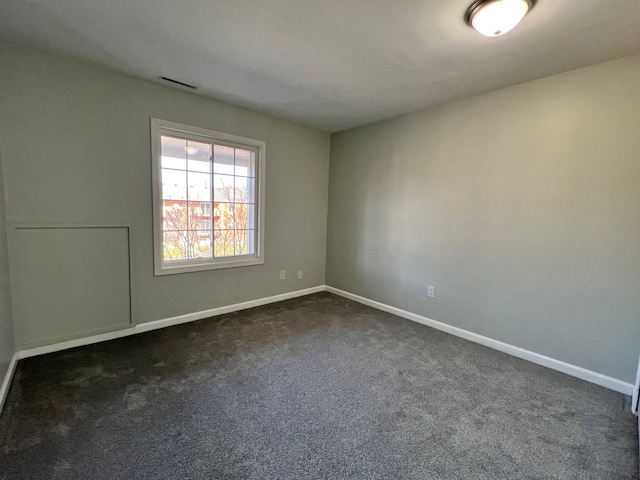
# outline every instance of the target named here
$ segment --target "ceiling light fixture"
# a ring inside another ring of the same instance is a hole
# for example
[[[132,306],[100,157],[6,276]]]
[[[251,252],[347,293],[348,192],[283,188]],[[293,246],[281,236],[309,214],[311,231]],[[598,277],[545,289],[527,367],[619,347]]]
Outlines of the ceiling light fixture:
[[[534,6],[535,0],[478,0],[473,3],[467,11],[465,18],[466,22],[484,36],[492,37],[502,35],[513,29]]]

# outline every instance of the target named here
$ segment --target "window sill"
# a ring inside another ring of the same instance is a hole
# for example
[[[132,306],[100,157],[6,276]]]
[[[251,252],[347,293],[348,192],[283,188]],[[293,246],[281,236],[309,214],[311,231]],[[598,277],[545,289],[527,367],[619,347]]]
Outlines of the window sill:
[[[154,276],[160,276],[196,272],[221,269],[259,265],[264,264],[264,259],[260,258],[252,257],[251,258],[239,260],[240,259],[230,259],[226,261],[222,260],[216,260],[215,262],[183,263],[179,263],[172,265],[156,265],[154,272]]]

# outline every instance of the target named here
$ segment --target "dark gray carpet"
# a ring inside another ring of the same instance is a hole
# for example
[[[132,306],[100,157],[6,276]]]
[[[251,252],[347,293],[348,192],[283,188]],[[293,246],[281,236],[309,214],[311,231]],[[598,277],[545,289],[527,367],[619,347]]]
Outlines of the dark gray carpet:
[[[637,432],[628,397],[332,295],[323,293],[117,340],[20,361],[0,423],[0,478],[5,479],[454,479],[614,479],[638,478]]]

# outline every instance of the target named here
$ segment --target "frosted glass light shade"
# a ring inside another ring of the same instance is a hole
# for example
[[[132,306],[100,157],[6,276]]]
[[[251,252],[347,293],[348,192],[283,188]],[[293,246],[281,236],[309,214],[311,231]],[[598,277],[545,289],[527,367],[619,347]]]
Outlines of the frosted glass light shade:
[[[532,7],[532,0],[485,0],[473,4],[467,12],[467,22],[482,35],[492,37],[501,35],[513,29],[522,19]]]

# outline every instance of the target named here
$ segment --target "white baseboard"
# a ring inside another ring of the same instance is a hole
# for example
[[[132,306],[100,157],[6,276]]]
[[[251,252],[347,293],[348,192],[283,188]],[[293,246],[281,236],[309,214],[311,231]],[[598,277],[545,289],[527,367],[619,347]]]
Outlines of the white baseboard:
[[[394,307],[357,295],[326,285],[326,291],[363,304],[436,329],[514,356],[570,375],[627,395],[632,395],[634,386],[629,383],[558,360],[499,341],[413,313]]]
[[[640,416],[639,407],[638,403],[640,402],[640,357],[639,359],[636,377],[636,382],[633,388],[632,397],[632,408],[631,406],[632,411],[636,416]],[[640,431],[639,433],[639,441],[640,439]]]
[[[322,285],[305,289],[253,300],[232,305],[219,307],[208,310],[155,321],[140,324],[136,326],[137,333],[148,331],[189,322],[251,308],[282,301],[324,291],[326,286]]]
[[[19,357],[17,351],[13,356],[11,360],[7,371],[0,388],[0,411],[1,413],[11,384],[11,383]]]
[[[164,319],[144,323],[128,328],[106,333],[91,336],[28,349],[20,350],[17,354],[20,359],[54,352],[124,337],[171,326],[190,322],[224,314],[277,302],[324,291],[326,286],[319,286],[239,303]]]
[[[405,318],[488,347],[573,376],[584,380],[628,395],[632,394],[634,386],[629,383],[530,351],[416,314],[329,286],[318,286],[310,288],[202,311],[140,324],[133,327],[97,335],[19,351],[15,354],[0,391],[0,407],[4,400],[18,359],[49,353],[105,341],[220,315],[307,295],[323,291],[327,291],[386,312]]]

